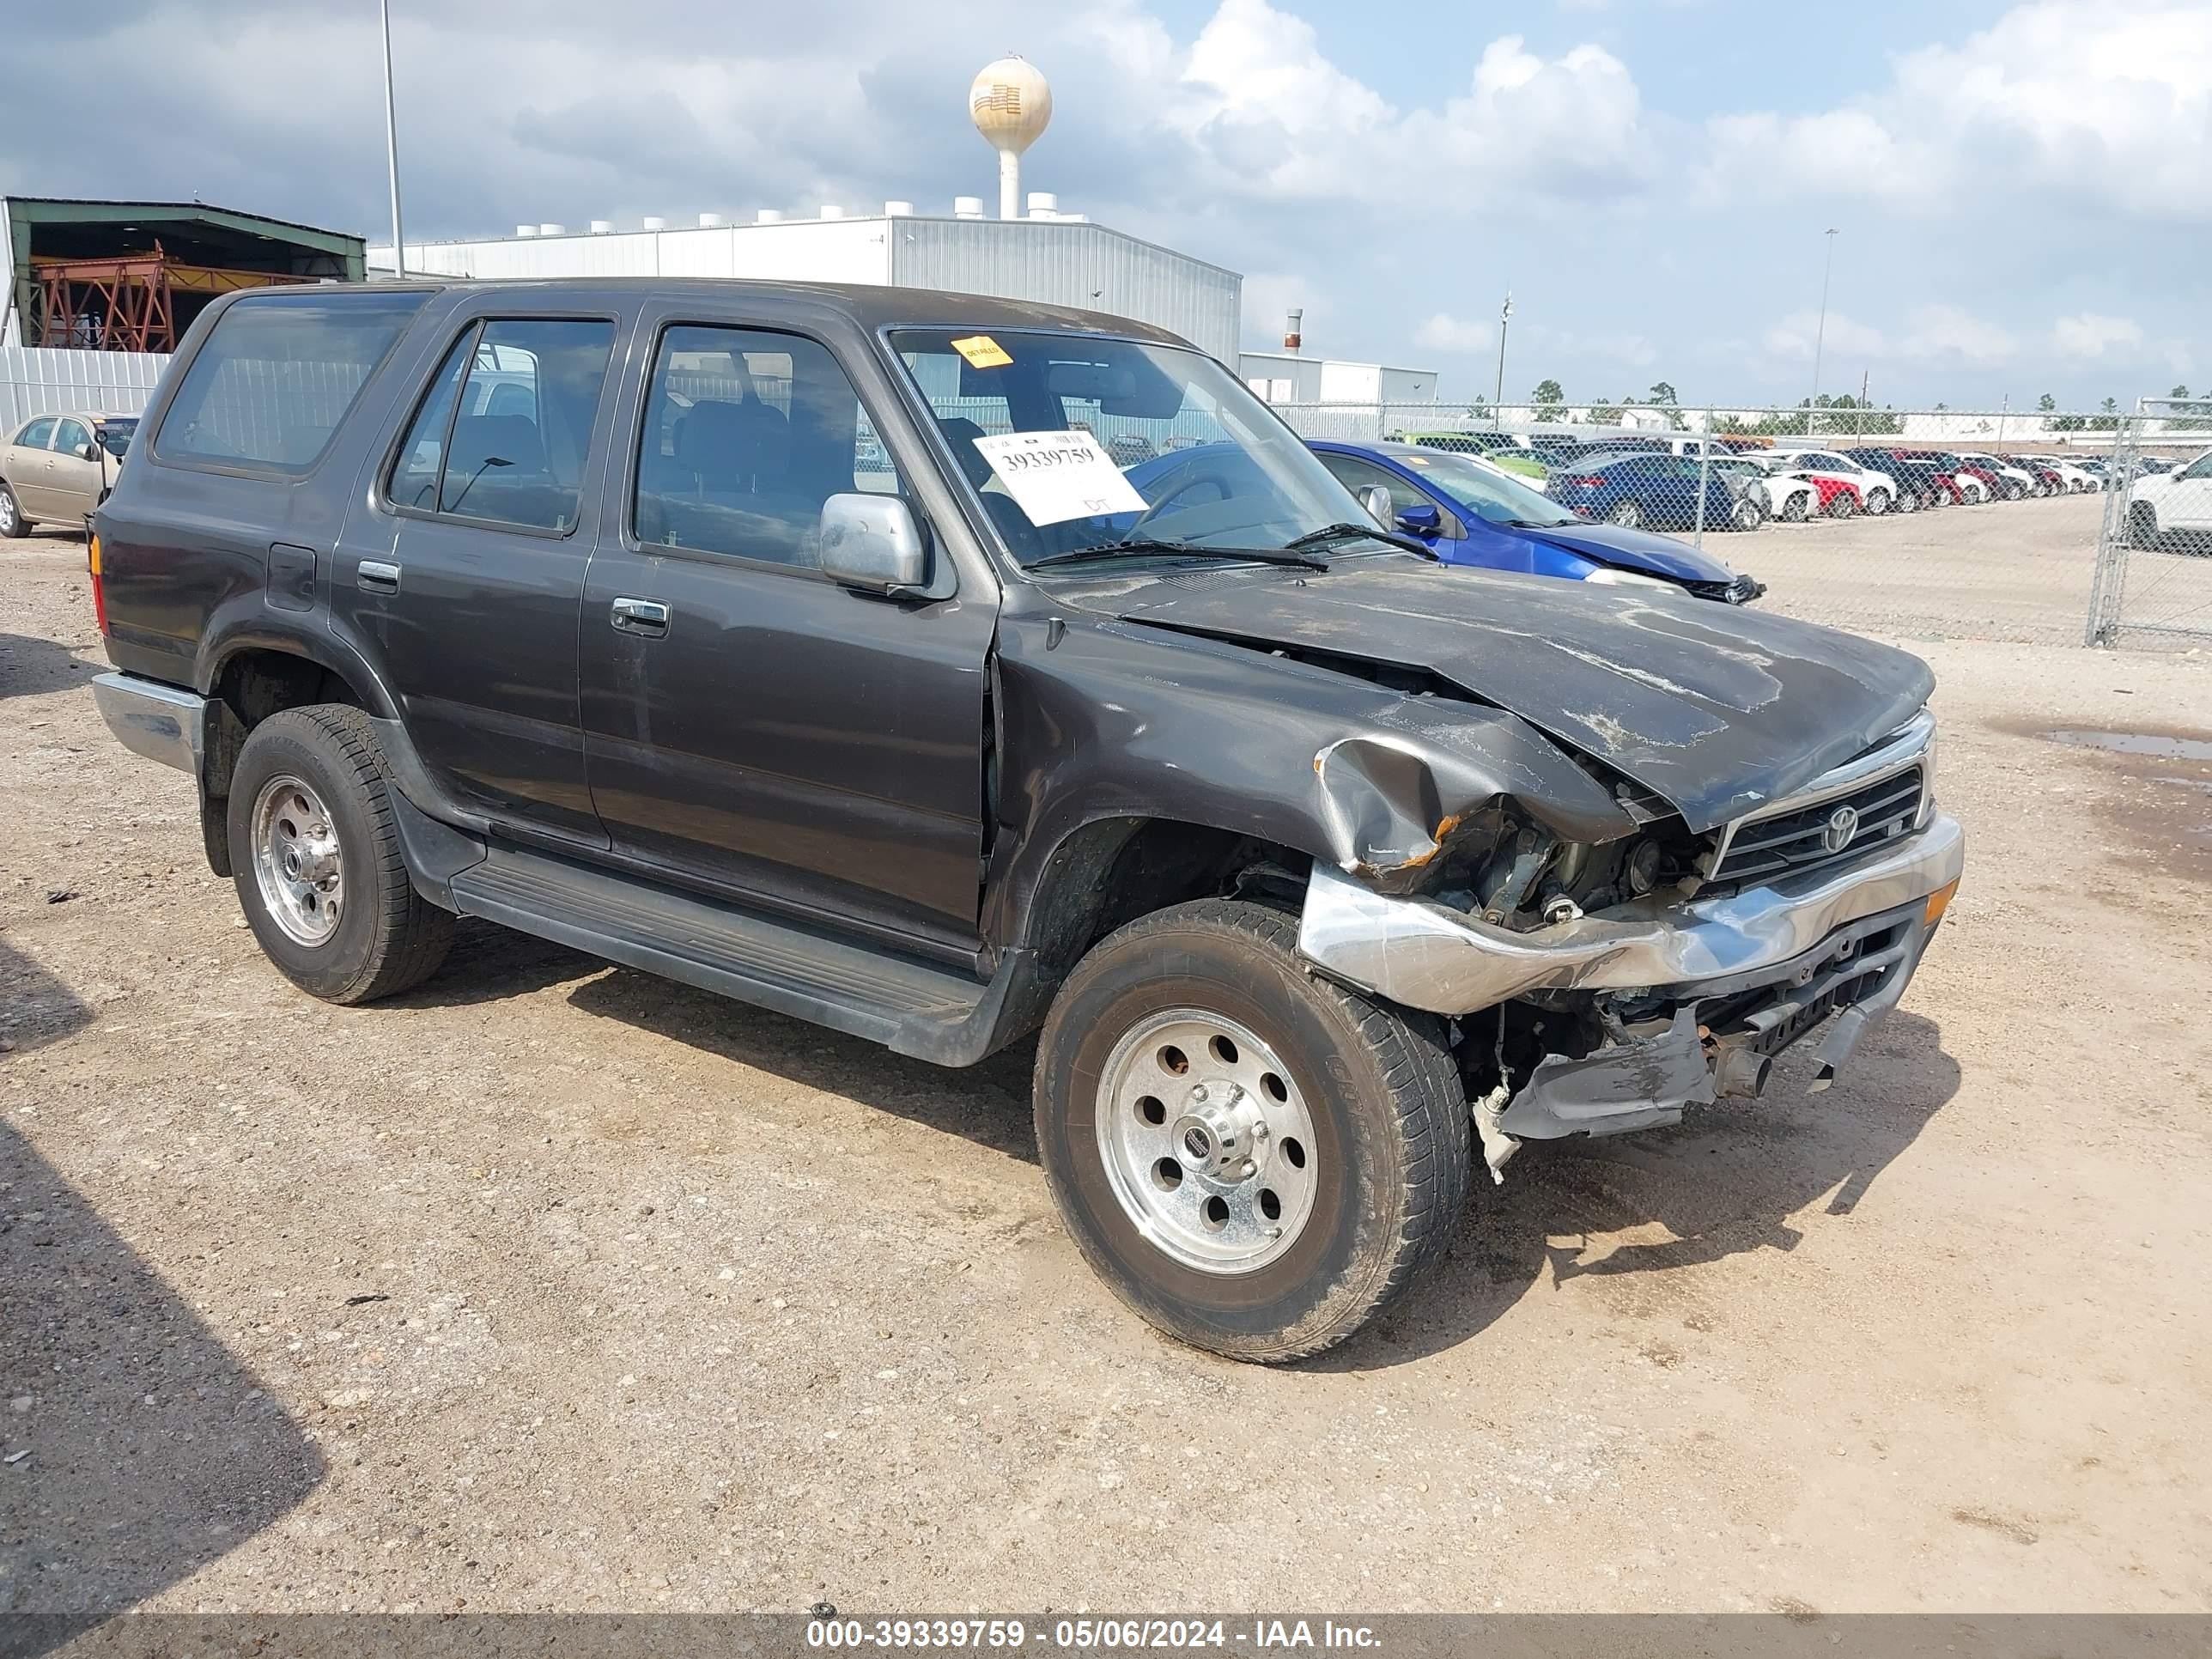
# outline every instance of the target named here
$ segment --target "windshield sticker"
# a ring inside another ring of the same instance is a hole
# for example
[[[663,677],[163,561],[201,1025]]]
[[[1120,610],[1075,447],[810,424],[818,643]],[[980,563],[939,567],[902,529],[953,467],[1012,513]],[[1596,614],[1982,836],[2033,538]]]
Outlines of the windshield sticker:
[[[1414,468],[1427,468],[1431,464],[1429,459],[1425,457],[1412,455],[1407,455],[1398,458],[1407,466]]]
[[[978,335],[953,340],[951,344],[971,367],[980,369],[1009,366],[1014,360],[993,337],[987,335]]]
[[[1024,513],[1038,526],[1082,518],[1143,511],[1146,502],[1089,432],[1075,430],[1018,432],[971,440]]]

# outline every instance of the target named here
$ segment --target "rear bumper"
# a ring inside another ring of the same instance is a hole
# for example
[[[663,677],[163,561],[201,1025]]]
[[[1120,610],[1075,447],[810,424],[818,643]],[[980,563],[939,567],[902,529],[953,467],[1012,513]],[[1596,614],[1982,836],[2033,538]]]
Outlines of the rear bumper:
[[[191,690],[127,673],[112,672],[99,676],[91,683],[95,705],[113,735],[131,752],[199,776],[206,748],[208,702]]]

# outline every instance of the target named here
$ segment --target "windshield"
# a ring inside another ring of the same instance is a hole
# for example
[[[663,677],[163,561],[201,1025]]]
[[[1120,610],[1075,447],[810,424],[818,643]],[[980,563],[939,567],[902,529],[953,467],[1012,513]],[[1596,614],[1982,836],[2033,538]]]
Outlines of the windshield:
[[[1163,557],[1177,549],[1279,550],[1334,526],[1372,523],[1352,496],[1239,380],[1198,351],[1073,332],[895,330],[890,338],[1011,554],[1025,565],[1137,540]],[[1351,550],[1383,546],[1351,538]]]
[[[1535,489],[1469,458],[1440,451],[1434,453],[1394,452],[1390,458],[1469,507],[1484,520],[1493,524],[1545,526],[1577,524],[1583,521]]]

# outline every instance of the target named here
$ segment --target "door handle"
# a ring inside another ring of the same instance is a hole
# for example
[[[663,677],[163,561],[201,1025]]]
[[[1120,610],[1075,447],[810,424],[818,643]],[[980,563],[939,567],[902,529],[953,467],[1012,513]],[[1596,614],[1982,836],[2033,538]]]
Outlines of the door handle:
[[[618,596],[611,603],[610,617],[612,627],[618,630],[650,637],[665,636],[668,632],[671,612],[666,604],[648,599]]]
[[[356,565],[356,586],[362,591],[389,594],[398,592],[403,567],[394,562],[363,560]]]

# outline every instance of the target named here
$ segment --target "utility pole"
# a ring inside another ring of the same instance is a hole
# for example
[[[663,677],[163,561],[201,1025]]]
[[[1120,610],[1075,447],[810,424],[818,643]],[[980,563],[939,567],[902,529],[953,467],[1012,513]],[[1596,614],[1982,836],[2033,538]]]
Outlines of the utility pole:
[[[1855,416],[1854,431],[1856,435],[1863,435],[1864,414],[1868,405],[1870,368],[1863,369],[1862,388],[1858,412]]]
[[[382,28],[387,136],[387,154],[395,280],[404,279],[405,273],[396,131],[396,112],[389,15],[389,0],[380,0]]]
[[[1495,410],[1502,408],[1504,373],[1505,362],[1506,339],[1512,308],[1512,298],[1509,289],[1503,304],[1500,319],[1500,330],[1493,407]]]
[[[1826,248],[1819,320],[1816,331],[1816,344],[1812,395],[1808,404],[1807,434],[1811,436],[1814,416],[1819,397],[1822,353],[1824,343],[1826,312],[1827,307],[1832,265],[1833,239],[1838,233],[1837,228],[1830,228],[1825,232]]]

